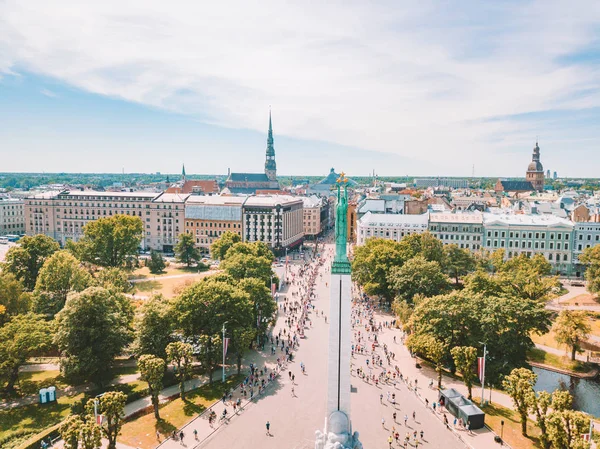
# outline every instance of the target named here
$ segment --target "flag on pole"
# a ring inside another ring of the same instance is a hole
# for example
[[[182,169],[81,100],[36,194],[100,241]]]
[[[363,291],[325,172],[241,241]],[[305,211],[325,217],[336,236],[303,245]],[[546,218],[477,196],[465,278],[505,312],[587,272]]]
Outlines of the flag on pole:
[[[103,424],[104,416],[100,414],[99,413],[96,417],[96,424],[100,425],[101,426]]]
[[[478,375],[480,382],[483,378],[484,372],[484,359],[483,357],[479,357],[477,358],[478,364]]]
[[[272,283],[271,285],[271,289],[272,297],[275,296],[276,288],[276,283]]]
[[[231,339],[227,337],[227,338],[224,339],[223,354],[223,358],[225,359],[227,353],[229,341]]]

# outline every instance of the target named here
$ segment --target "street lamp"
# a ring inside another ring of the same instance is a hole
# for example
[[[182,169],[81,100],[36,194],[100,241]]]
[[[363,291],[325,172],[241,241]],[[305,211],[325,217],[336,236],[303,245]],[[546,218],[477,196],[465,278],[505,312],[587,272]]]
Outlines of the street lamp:
[[[486,347],[486,343],[480,342],[481,345],[482,343],[484,347],[482,365],[481,374],[482,372],[481,379],[482,386],[481,399],[481,404],[483,407],[484,403],[484,398],[485,378],[485,371],[486,353],[487,355]]]
[[[503,432],[504,424],[504,420],[501,420],[501,445],[503,445]]]
[[[225,380],[225,361],[226,355],[225,346],[225,342],[226,324],[229,322],[227,321],[223,323],[222,331],[223,339],[223,354],[222,373],[222,381],[224,384]]]

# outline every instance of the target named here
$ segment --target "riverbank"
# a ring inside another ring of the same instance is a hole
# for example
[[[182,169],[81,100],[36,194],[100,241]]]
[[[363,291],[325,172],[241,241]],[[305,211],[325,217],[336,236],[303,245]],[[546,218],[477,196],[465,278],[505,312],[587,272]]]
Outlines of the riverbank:
[[[593,379],[597,377],[599,372],[597,368],[595,368],[587,372],[582,373],[558,368],[554,366],[536,362],[528,361],[530,366],[538,368],[547,370],[577,378],[584,379]]]

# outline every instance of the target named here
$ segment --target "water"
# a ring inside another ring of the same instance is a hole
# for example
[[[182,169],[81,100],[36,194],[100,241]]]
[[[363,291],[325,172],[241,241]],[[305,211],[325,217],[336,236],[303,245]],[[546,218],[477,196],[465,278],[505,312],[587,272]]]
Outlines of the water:
[[[586,412],[596,417],[600,417],[600,381],[593,379],[581,379],[539,368],[534,367],[533,370],[538,376],[537,382],[534,388],[537,391],[544,391],[552,392],[558,389],[568,390],[573,397],[573,405],[574,409]]]

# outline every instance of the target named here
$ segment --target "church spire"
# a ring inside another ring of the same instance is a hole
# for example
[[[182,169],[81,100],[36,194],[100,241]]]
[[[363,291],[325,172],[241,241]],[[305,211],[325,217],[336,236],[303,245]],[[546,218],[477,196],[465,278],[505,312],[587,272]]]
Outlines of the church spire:
[[[182,168],[182,179],[185,183],[186,177],[185,166],[183,163]]]
[[[272,125],[271,111],[269,111],[269,127],[268,131],[267,144],[265,166],[265,173],[270,181],[276,181],[276,168],[275,155],[273,134]]]

